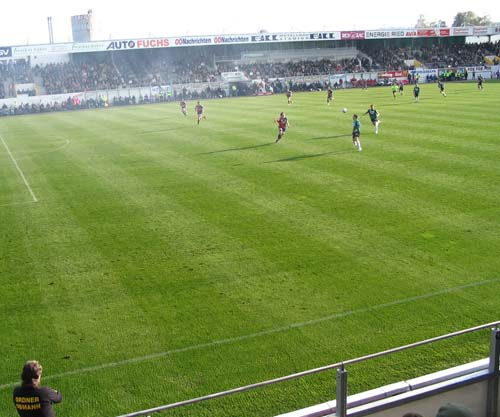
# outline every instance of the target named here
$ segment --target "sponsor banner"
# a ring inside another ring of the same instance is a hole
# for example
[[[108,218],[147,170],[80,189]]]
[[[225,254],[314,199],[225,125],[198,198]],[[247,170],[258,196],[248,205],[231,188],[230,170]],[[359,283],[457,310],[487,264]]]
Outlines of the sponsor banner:
[[[298,32],[294,33],[284,33],[280,34],[280,40],[284,42],[306,41],[310,40],[310,34],[308,33],[301,32]]]
[[[250,35],[251,42],[267,43],[274,42],[285,42],[306,41],[311,40],[310,33],[300,32],[295,33],[284,33],[264,34]]]
[[[0,46],[0,59],[5,58],[10,58],[12,55],[12,47]]]
[[[49,45],[28,45],[26,46],[12,47],[12,55],[14,58],[31,56],[32,55],[45,55],[49,53]]]
[[[354,40],[365,39],[365,31],[341,31],[340,34],[341,40]]]
[[[365,31],[365,39],[371,39],[392,38],[401,38],[405,37],[406,31],[403,29],[396,29],[392,30],[377,30]]]
[[[161,86],[151,86],[150,89],[151,94],[157,95],[162,94],[170,95],[172,92],[172,87],[169,85],[165,85]]]
[[[102,51],[106,50],[107,45],[108,46],[109,42],[104,41],[101,41],[97,42],[84,42],[74,43],[73,46],[73,52],[89,52]]]
[[[493,78],[494,74],[494,70],[495,66],[473,66],[471,67],[466,67],[466,68],[468,72],[468,79],[471,80],[476,80],[479,75],[480,75],[485,79],[489,79]]]
[[[473,28],[471,27],[453,27],[452,29],[451,27],[452,35],[455,36],[468,36],[472,35]]]
[[[203,45],[207,45],[212,44],[214,40],[213,37],[182,37],[180,38],[175,38],[173,45],[178,46]]]
[[[382,30],[377,30],[365,31],[365,39],[403,38],[414,37],[439,37],[450,36],[450,28],[437,28],[435,29],[404,29]]]
[[[251,38],[251,42],[271,42],[280,41],[279,36],[279,34],[262,34],[258,35],[252,35]]]
[[[72,52],[74,44],[72,43],[65,43],[61,44],[49,44],[47,53],[51,54],[64,53]]]
[[[124,40],[110,41],[106,47],[106,50],[122,50],[137,49],[156,48],[160,48],[167,47],[171,45],[171,40],[167,38],[159,38],[155,39],[138,39]],[[178,40],[181,44],[182,40],[176,39],[176,43]],[[210,41],[207,43],[211,43],[211,39],[207,38]],[[192,42],[196,44],[196,41]]]
[[[45,55],[56,54],[63,54],[72,52],[74,44],[72,43],[62,43],[58,44],[32,45],[20,46],[16,46],[12,47],[12,58],[23,58],[29,56]]]
[[[439,33],[437,29],[419,29],[416,31],[418,37],[434,37],[439,36]]]
[[[222,80],[226,82],[237,82],[248,81],[248,80],[244,73],[240,71],[235,71],[231,72],[222,72],[221,75]]]
[[[396,78],[407,77],[408,75],[408,71],[406,70],[402,71],[387,71],[378,73],[378,77],[381,78]]]
[[[410,72],[420,83],[424,83],[428,82],[429,78],[432,79],[438,75],[438,70],[434,68],[435,69],[428,69],[418,68],[415,70],[411,70]]]
[[[415,37],[413,38],[422,37],[439,37],[450,36],[450,29],[448,28],[427,28],[429,29],[424,29],[406,30],[405,33],[405,37]]]
[[[489,34],[489,28],[487,27],[479,27],[475,26],[477,27],[473,27],[473,36],[484,36]]]
[[[321,32],[309,33],[309,39],[307,40],[340,40],[341,37],[340,32],[336,31],[338,32]]]
[[[437,69],[432,69],[418,68],[409,72],[413,73],[417,73],[422,75],[426,75],[429,74],[434,75],[437,73]]]
[[[235,44],[246,43],[250,42],[250,36],[246,35],[223,35],[221,36],[214,36],[213,41],[214,44],[219,44],[230,43]]]
[[[465,68],[470,72],[477,71],[491,71],[492,67],[488,66],[470,66]]]
[[[0,59],[13,58],[24,58],[28,56],[38,56],[54,54],[93,52],[112,50],[123,50],[210,45],[230,44],[263,43],[294,42],[329,40],[352,40],[375,39],[461,36],[482,35],[500,33],[500,26],[478,27],[405,29],[390,29],[372,30],[300,32],[222,35],[148,38],[138,38],[104,41],[96,41],[77,43],[67,43],[0,47]]]

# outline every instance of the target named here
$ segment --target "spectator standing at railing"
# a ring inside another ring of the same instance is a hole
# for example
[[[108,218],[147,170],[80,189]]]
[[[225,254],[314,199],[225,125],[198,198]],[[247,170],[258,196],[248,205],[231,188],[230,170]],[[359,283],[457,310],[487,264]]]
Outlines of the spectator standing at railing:
[[[13,395],[13,400],[17,411],[21,417],[54,417],[54,413],[52,409],[52,404],[62,402],[62,397],[59,392],[48,387],[41,387],[41,383],[42,367],[38,361],[31,360],[25,363],[21,376],[22,380],[22,385],[15,388]]]

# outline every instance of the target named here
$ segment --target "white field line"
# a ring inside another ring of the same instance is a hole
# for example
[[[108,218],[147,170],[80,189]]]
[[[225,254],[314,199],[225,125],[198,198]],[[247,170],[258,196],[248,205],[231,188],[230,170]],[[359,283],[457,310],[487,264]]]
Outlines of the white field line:
[[[138,357],[126,359],[119,361],[102,364],[90,367],[82,368],[66,372],[44,376],[44,380],[56,379],[71,376],[84,374],[125,365],[147,361],[186,352],[224,345],[274,334],[300,328],[357,314],[360,314],[430,298],[484,285],[500,282],[500,278],[490,280],[480,281],[421,295],[397,300],[360,309],[347,311],[311,320],[249,334],[230,338],[217,340],[204,343]],[[19,385],[19,381],[0,385],[0,390],[13,387]]]
[[[35,203],[39,201],[32,189],[14,157],[9,148],[5,142],[2,136],[0,134],[0,140],[2,143],[12,161],[18,172],[26,187],[31,195],[32,198]]]
[[[4,207],[18,205],[26,205],[35,203],[35,201],[31,200],[29,201],[20,202],[4,203],[0,203],[0,207]]]

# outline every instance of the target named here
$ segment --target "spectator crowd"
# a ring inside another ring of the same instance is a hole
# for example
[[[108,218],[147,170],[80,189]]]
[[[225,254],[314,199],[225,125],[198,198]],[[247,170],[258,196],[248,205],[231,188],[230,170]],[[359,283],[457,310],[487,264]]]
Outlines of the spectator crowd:
[[[283,79],[302,77],[334,76],[340,74],[413,69],[416,61],[427,67],[448,69],[439,76],[448,81],[467,79],[468,74],[458,67],[484,65],[484,58],[490,56],[500,61],[500,43],[432,45],[379,48],[379,43],[359,43],[358,57],[347,59],[306,59],[290,62],[243,62],[239,60],[218,59],[212,48],[178,48],[174,50],[135,50],[104,53],[78,54],[71,57],[69,62],[40,65],[32,65],[29,59],[0,61],[0,98],[46,94],[50,95],[137,87],[207,83],[209,87],[200,92],[181,87],[170,96],[154,95],[114,100],[113,104],[135,104],[166,100],[177,100],[180,96],[189,99],[224,97],[227,93],[220,89],[210,87],[210,83],[221,81],[221,73],[239,71],[248,82],[239,84],[229,94],[239,95],[275,92],[279,93],[289,89],[296,91],[325,89],[323,82],[302,82],[290,84]],[[89,99],[77,104],[65,101],[47,106],[21,105],[16,109],[0,107],[0,115],[19,113],[50,111],[75,108],[100,107],[99,99]],[[335,87],[355,86],[365,87],[375,84],[374,80],[363,80],[355,77],[350,80],[339,80]],[[36,88],[15,88],[19,84],[36,86]]]

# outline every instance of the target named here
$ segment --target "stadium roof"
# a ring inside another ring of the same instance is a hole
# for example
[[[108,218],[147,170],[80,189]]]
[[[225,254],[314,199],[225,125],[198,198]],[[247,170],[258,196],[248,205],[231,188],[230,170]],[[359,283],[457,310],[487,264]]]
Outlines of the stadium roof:
[[[388,39],[395,38],[417,38],[465,36],[485,36],[500,35],[500,26],[474,26],[468,27],[388,29],[368,30],[334,31],[288,32],[270,33],[194,36],[143,38],[134,38],[102,41],[56,43],[51,44],[0,46],[0,59],[17,59],[34,56],[121,50],[132,50],[156,48],[168,48],[207,45],[268,43],[319,41],[344,40]]]

